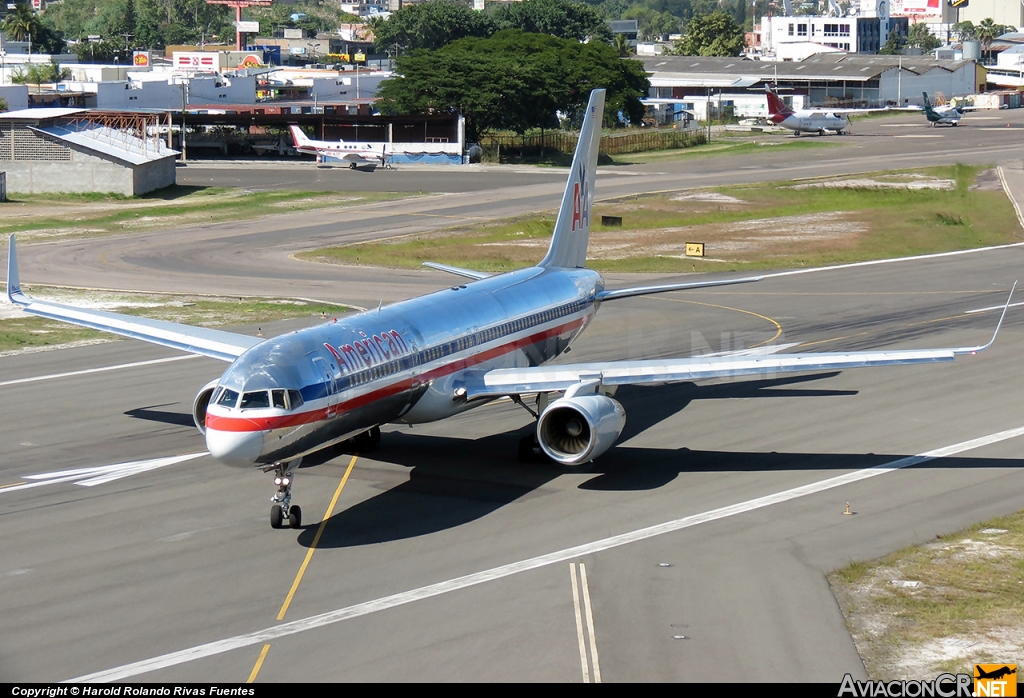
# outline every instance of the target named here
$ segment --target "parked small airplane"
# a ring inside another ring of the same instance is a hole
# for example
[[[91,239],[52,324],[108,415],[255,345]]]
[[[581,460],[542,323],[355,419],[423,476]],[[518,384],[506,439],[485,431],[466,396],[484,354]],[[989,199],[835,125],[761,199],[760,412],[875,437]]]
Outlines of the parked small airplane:
[[[349,163],[350,169],[365,169],[372,171],[376,166],[385,163],[384,143],[380,144],[376,149],[369,143],[362,143],[348,142],[342,140],[334,142],[329,141],[313,140],[307,137],[298,125],[290,125],[295,147],[299,152],[338,159]]]
[[[801,132],[810,132],[825,135],[825,131],[833,131],[838,135],[843,133],[849,127],[849,122],[845,115],[856,113],[868,113],[888,110],[883,108],[875,109],[843,109],[839,110],[809,109],[795,110],[785,104],[769,85],[766,89],[769,119],[772,123],[793,130],[798,137]]]
[[[567,351],[604,303],[642,295],[759,281],[760,277],[707,280],[606,290],[602,277],[586,265],[605,90],[592,91],[547,254],[537,266],[497,275],[431,263],[426,265],[470,280],[447,289],[269,339],[35,300],[25,295],[20,284],[14,235],[10,237],[7,296],[27,313],[76,324],[230,362],[225,373],[201,388],[193,404],[193,417],[213,458],[232,466],[255,466],[276,475],[270,525],[300,527],[301,510],[290,502],[295,470],[304,456],[354,437],[358,449],[377,445],[382,423],[431,423],[502,397],[509,397],[537,418],[533,433],[520,442],[520,458],[531,458],[536,448],[566,467],[588,463],[612,447],[625,427],[625,410],[611,395],[621,385],[663,383],[727,377],[950,361],[958,355],[980,352],[992,343],[971,347],[831,353],[753,354],[742,352],[716,356],[562,364],[549,367],[542,365]],[[522,401],[523,395],[536,395],[536,412]]]
[[[937,124],[947,124],[953,126],[957,126],[959,122],[964,115],[962,109],[949,105],[933,106],[930,101],[926,92],[923,92],[923,110],[929,122],[929,125],[933,127]]]

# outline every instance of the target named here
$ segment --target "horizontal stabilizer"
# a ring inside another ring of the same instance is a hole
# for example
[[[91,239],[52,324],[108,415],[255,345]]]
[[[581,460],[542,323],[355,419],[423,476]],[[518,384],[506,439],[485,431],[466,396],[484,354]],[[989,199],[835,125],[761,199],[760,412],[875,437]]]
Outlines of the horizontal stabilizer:
[[[491,274],[433,262],[424,262],[423,266],[441,271],[476,280],[490,278]]]

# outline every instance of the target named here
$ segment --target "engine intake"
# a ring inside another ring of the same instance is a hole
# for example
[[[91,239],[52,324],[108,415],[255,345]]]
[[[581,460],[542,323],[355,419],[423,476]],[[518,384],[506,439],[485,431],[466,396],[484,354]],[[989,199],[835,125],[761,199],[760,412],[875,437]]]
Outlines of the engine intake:
[[[197,395],[194,401],[192,413],[195,424],[201,433],[205,435],[206,431],[205,421],[209,402],[216,387],[219,379],[215,379],[204,386]]]
[[[608,450],[617,440],[625,425],[625,412],[619,402],[605,395],[577,395],[556,400],[540,416],[537,427],[537,438],[542,449],[550,458],[564,465],[578,465],[596,458]]]

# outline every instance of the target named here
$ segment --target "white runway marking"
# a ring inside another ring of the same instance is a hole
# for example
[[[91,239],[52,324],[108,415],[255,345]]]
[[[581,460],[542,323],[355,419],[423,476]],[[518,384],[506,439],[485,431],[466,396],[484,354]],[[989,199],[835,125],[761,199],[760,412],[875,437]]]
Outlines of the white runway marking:
[[[965,311],[966,314],[970,314],[979,313],[989,312],[995,310],[1003,310],[1004,304],[999,306],[991,306],[983,308],[974,309]],[[1024,302],[1019,302],[1015,303],[1011,303],[1008,307],[1016,307],[1024,305]]]
[[[228,652],[245,647],[264,644],[276,639],[289,636],[508,577],[524,572],[571,560],[702,524],[712,522],[825,491],[939,458],[946,457],[1024,435],[1024,427],[1018,427],[876,466],[833,477],[732,505],[689,516],[456,578],[259,630],[67,680],[71,683],[118,681]]]
[[[110,482],[137,474],[157,469],[207,455],[207,451],[103,466],[91,467],[24,476],[25,480],[35,480],[33,482],[0,489],[0,494],[2,494],[64,482],[70,482],[82,486],[89,487]]]
[[[110,366],[86,369],[75,371],[24,378],[4,381],[0,381],[0,387],[75,376],[123,369],[191,359],[202,358],[198,355],[190,354],[189,355],[177,356],[129,363]]]

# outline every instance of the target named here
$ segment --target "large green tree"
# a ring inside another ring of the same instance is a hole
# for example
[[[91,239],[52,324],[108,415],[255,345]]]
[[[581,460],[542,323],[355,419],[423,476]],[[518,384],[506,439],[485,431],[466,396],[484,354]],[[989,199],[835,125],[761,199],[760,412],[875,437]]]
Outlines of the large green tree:
[[[716,11],[705,15],[695,15],[687,22],[684,37],[671,52],[679,55],[702,56],[739,56],[747,45],[742,29],[736,22],[733,16],[722,11]]]
[[[572,2],[565,0],[522,0],[497,7],[491,14],[496,30],[517,29],[527,32],[541,33],[567,39],[574,39],[578,41],[589,41],[594,40],[611,41],[611,31],[602,13],[582,2]]]
[[[493,24],[487,15],[473,11],[469,5],[457,0],[431,0],[422,4],[407,6],[385,18],[376,17],[370,20],[369,25],[374,33],[376,45],[380,48],[392,50],[397,48],[397,52],[419,49],[437,49],[453,41],[464,38],[489,36],[494,30]]]
[[[381,83],[379,108],[390,113],[458,113],[465,117],[468,139],[475,140],[484,131],[509,130],[521,133],[532,128],[552,125],[557,111],[573,117],[583,109],[591,91],[597,87],[607,88],[606,115],[616,116],[620,112],[632,121],[639,122],[644,110],[638,99],[650,89],[647,77],[640,62],[620,59],[616,50],[604,42],[583,43],[539,33],[505,30],[487,38],[469,37],[451,43],[437,50],[418,50],[399,58],[397,68],[399,76]]]
[[[942,43],[928,28],[922,21],[911,26],[908,31],[907,40],[907,45],[919,48],[924,52],[928,52],[940,47]]]

